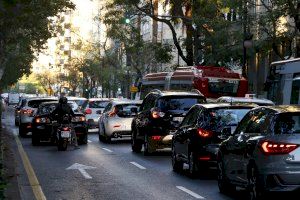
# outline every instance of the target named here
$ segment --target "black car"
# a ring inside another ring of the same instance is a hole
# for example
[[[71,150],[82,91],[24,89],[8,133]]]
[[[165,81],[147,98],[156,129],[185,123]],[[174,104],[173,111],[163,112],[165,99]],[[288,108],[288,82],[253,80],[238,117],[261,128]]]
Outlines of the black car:
[[[33,117],[32,126],[32,144],[34,145],[38,145],[41,141],[45,141],[54,142],[53,138],[51,137],[52,129],[52,123],[53,119],[51,119],[50,114],[56,107],[58,104],[58,102],[44,102],[46,103],[41,103],[34,118]],[[74,128],[78,139],[78,143],[81,144],[87,144],[88,138],[88,132],[84,114],[79,112],[75,112],[75,117],[73,117],[72,122]]]
[[[194,105],[200,103],[206,103],[206,98],[199,92],[175,92],[154,90],[148,94],[143,101],[141,106],[140,111],[133,120],[132,125],[132,136],[131,140],[132,144],[132,152],[140,152],[142,148],[142,145],[144,145],[144,154],[146,155],[156,151],[158,149],[167,148],[171,148],[171,142],[172,136],[179,124],[182,120],[187,111]]]
[[[261,197],[268,192],[293,191],[300,189],[300,106],[271,106],[269,107],[260,107],[253,109],[244,116],[235,131],[233,135],[221,143],[218,154],[217,162],[218,170],[218,184],[220,192],[225,193],[232,193],[236,186],[246,188],[250,197],[254,199]],[[264,199],[269,199],[267,195]]]
[[[177,131],[175,133],[172,140],[172,164],[174,171],[181,171],[183,167],[183,163],[187,163],[189,166],[189,172],[191,176],[198,174],[198,172],[202,172],[211,167],[216,167],[217,155],[219,145],[224,139],[228,138],[235,129],[238,123],[246,113],[254,107],[254,105],[238,105],[226,104],[198,104],[193,106],[186,115]]]

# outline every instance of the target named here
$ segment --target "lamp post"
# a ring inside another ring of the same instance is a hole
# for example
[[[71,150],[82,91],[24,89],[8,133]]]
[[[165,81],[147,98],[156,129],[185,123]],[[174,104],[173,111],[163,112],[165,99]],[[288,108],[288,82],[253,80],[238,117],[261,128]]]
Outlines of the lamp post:
[[[253,44],[252,43],[252,36],[253,38],[252,34],[248,34],[250,33],[244,35],[243,46],[243,59],[242,72],[242,76],[245,78],[247,78],[248,75],[247,70],[248,72],[247,57],[247,49],[250,49],[251,48]]]

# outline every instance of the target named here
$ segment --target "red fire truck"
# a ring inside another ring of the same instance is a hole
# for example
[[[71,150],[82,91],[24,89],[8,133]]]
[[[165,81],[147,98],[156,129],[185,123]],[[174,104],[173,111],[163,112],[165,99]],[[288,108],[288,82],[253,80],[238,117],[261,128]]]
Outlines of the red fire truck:
[[[152,73],[148,74],[143,77],[140,89],[140,98],[143,99],[147,93],[153,89],[168,90],[180,90],[189,91],[193,89],[198,89],[205,97],[210,98],[217,98],[221,96],[227,96],[244,97],[248,90],[248,81],[238,73],[235,72],[224,67],[204,66],[195,66],[193,67],[181,67],[176,69],[178,70],[171,72],[164,72]]]

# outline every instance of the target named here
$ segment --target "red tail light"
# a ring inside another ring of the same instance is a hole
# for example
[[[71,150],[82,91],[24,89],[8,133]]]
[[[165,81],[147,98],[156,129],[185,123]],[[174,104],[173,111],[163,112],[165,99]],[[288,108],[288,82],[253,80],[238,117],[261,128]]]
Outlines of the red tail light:
[[[110,117],[115,117],[117,113],[117,109],[115,106],[112,111],[107,115]]]
[[[150,137],[153,138],[151,139],[157,141],[161,139],[161,136],[154,136]]]
[[[293,144],[282,143],[267,141],[263,141],[260,146],[263,153],[268,154],[274,155],[275,154],[287,154],[291,152],[300,146],[296,144]]]
[[[151,115],[153,119],[157,119],[165,116],[165,113],[163,112],[158,111],[160,110],[152,110],[151,113]]]
[[[198,128],[197,132],[198,130],[198,135],[201,137],[205,138],[209,138],[213,136],[213,132],[211,131],[206,130],[199,128]]]
[[[201,161],[208,161],[212,158],[209,156],[201,156],[197,158]]]
[[[85,114],[92,114],[92,110],[88,108],[88,109],[85,110]]]
[[[68,131],[70,129],[67,127],[62,128],[63,131]]]
[[[29,115],[33,115],[34,110],[28,109],[23,109],[25,110],[21,110],[21,113]]]

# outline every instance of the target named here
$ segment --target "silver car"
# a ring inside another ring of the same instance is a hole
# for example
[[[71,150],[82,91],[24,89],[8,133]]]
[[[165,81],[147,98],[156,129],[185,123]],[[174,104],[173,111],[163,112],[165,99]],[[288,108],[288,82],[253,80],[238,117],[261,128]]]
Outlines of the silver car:
[[[19,134],[20,136],[24,136],[29,132],[31,131],[31,127],[32,121],[37,110],[39,106],[42,102],[57,101],[57,98],[55,97],[35,97],[31,98],[27,98],[22,101],[22,106],[18,115],[19,117],[19,123],[18,121],[19,127]]]
[[[140,106],[142,102],[141,101],[121,100],[112,100],[107,106],[104,111],[99,120],[99,141],[110,142],[112,138],[132,137],[131,136],[131,125],[133,118],[138,111]]]
[[[98,123],[100,115],[101,114],[103,113],[104,109],[108,104],[110,100],[109,98],[91,98],[83,104],[81,110],[82,108],[83,113],[85,113],[86,119],[87,124],[89,129],[98,128]]]
[[[252,98],[240,97],[222,96],[223,97],[219,97],[215,102],[220,103],[252,103],[256,104],[260,106],[274,106],[275,104],[271,100],[260,98],[250,97]]]
[[[236,186],[243,187],[247,189],[251,198],[254,199],[261,197],[267,192],[272,191],[292,191],[300,189],[300,106],[274,106],[270,107],[261,107],[255,108],[248,112],[241,121],[232,136],[221,144],[219,150],[217,157],[218,169],[218,184],[220,192],[224,193],[228,193],[235,189]]]

